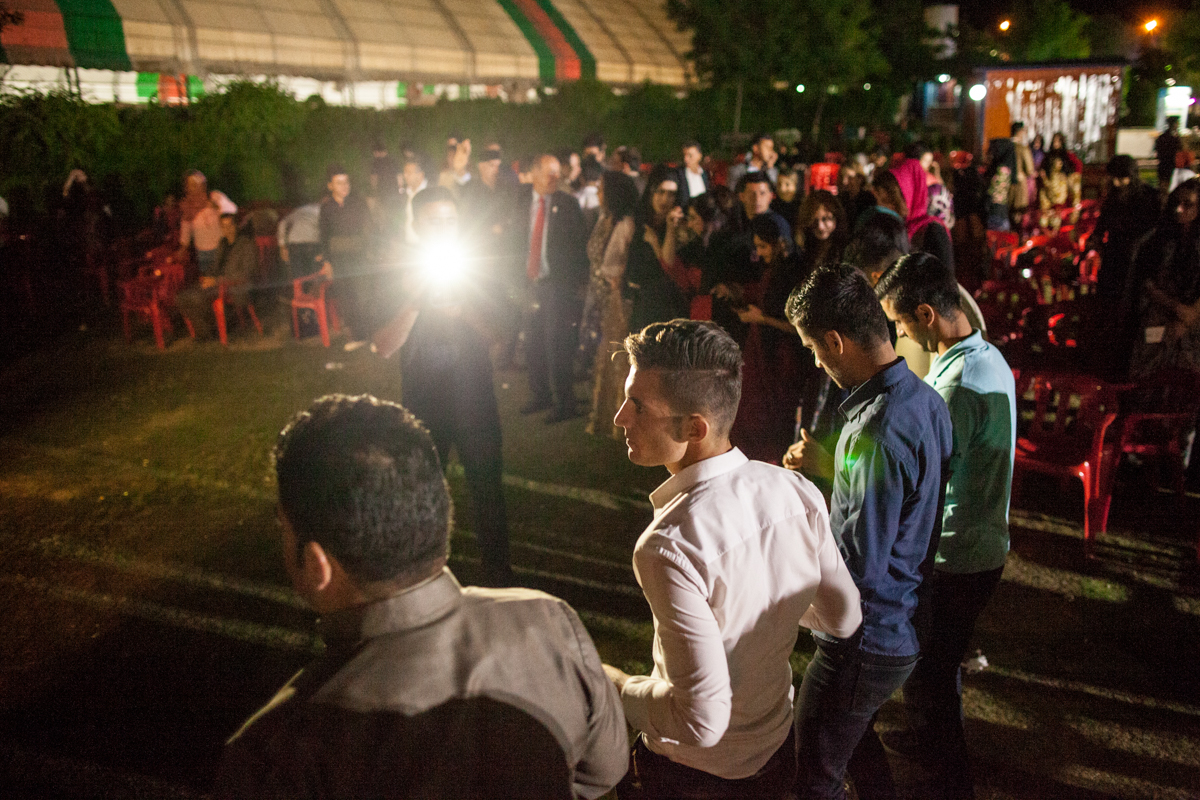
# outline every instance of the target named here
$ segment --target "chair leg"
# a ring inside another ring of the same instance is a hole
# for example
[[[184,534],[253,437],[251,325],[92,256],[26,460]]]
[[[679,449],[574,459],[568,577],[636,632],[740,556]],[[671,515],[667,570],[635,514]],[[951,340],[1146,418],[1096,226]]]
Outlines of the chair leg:
[[[222,345],[227,345],[227,337],[226,316],[224,303],[220,297],[212,303],[215,317],[219,340]]]
[[[259,335],[263,335],[263,328],[256,314],[253,304],[247,304],[247,311]]]
[[[298,310],[294,303],[291,307],[293,326],[294,338],[299,340],[300,336],[298,318]]]
[[[326,348],[330,348],[330,340],[328,320],[326,314],[326,307],[325,303],[318,301],[314,312],[316,317],[320,335],[323,344]]]
[[[151,321],[158,349],[165,350],[165,343],[163,335],[163,322],[157,302],[152,302],[150,307],[151,317]]]

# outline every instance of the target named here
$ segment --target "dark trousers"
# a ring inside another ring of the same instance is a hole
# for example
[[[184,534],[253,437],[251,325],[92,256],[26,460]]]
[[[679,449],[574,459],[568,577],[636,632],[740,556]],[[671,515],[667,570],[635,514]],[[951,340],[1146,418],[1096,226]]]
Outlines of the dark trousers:
[[[574,410],[576,403],[573,391],[573,360],[578,344],[577,328],[581,312],[578,302],[570,288],[542,280],[534,283],[534,298],[537,306],[529,322],[526,345],[530,389],[534,402],[552,402],[560,410]]]
[[[855,643],[840,647],[824,647],[819,640],[817,650],[805,674],[795,702],[796,743],[798,750],[796,793],[801,800],[840,800],[846,797],[843,780],[849,772],[861,800],[875,800],[895,797],[895,789],[885,752],[873,726],[876,712],[906,680],[913,670],[917,658],[902,664],[877,664],[865,659]]]
[[[643,736],[639,735],[632,749],[629,771],[616,788],[619,800],[739,800],[747,798],[758,800],[781,800],[786,797],[795,773],[795,729],[758,774],[746,778],[731,780],[673,762],[664,756],[654,753],[646,747]]]
[[[427,424],[444,468],[448,461],[450,447],[454,447],[459,461],[463,465],[466,488],[470,501],[470,517],[481,555],[484,582],[496,586],[512,586],[512,580],[505,497],[503,492],[499,421],[497,416],[494,431],[486,421],[481,425],[463,423],[468,421],[445,420],[437,411],[410,406],[410,410]]]
[[[969,645],[976,621],[998,586],[1003,571],[1002,567],[981,573],[959,574],[935,571],[932,577],[929,597],[932,616],[931,633],[920,660],[904,686],[903,699],[922,754],[922,761],[940,772],[939,785],[949,798],[973,798],[973,784],[963,727],[961,694],[962,690],[961,663]]]

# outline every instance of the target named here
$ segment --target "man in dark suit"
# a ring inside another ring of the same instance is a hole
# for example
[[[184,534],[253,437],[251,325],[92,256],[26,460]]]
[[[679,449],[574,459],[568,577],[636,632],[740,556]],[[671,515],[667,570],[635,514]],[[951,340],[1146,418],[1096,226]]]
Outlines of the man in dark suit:
[[[714,183],[710,172],[702,166],[703,154],[700,145],[697,141],[691,140],[684,143],[682,147],[682,153],[683,165],[679,168],[678,191],[678,199],[681,206],[686,209],[691,200],[708,191]]]
[[[557,190],[561,175],[561,165],[554,155],[544,154],[534,158],[530,184],[522,186],[516,206],[517,230],[523,232],[522,252],[526,275],[536,306],[529,323],[526,342],[531,400],[521,411],[527,414],[553,409],[547,423],[559,422],[578,415],[572,384],[573,370],[572,361],[577,341],[577,327],[581,313],[581,297],[588,278],[587,229],[578,201],[572,195]]]

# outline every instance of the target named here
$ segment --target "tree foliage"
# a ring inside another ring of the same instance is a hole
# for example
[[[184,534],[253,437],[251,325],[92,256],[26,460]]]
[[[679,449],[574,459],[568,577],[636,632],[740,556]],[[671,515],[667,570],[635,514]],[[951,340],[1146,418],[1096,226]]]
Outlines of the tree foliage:
[[[1010,31],[1001,37],[1001,48],[1010,55],[1012,61],[1023,62],[1047,62],[1088,58],[1091,53],[1091,43],[1088,36],[1089,17],[1084,13],[1076,11],[1064,0],[1022,0],[1012,15],[1012,25]]]

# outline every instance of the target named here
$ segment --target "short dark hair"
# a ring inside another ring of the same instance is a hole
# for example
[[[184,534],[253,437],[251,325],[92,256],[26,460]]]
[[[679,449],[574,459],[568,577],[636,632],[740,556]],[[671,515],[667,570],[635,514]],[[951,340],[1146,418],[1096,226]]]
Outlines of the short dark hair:
[[[602,178],[604,171],[603,165],[592,155],[588,155],[582,159],[581,163],[580,180],[585,183],[591,183]]]
[[[339,175],[348,175],[346,168],[340,164],[335,163],[327,166],[326,174],[327,182]]]
[[[752,235],[773,246],[782,239],[782,229],[775,214],[759,214],[750,220],[750,228]]]
[[[882,263],[890,264],[910,251],[910,244],[905,225],[902,221],[889,214],[877,212],[868,216],[855,231],[846,249],[845,261],[865,272],[872,271]]]
[[[584,136],[582,144],[582,148],[586,150],[591,147],[595,147],[601,149],[605,149],[605,140],[602,134],[598,132],[592,132]]]
[[[1108,176],[1115,178],[1134,178],[1138,177],[1138,170],[1136,161],[1132,156],[1125,154],[1119,154],[1112,157],[1106,166],[1106,172]]]
[[[759,144],[764,140],[771,140],[774,144],[774,137],[770,134],[763,132],[757,133],[751,138],[750,145],[752,147]]]
[[[926,304],[933,308],[939,315],[951,319],[956,318],[960,310],[959,288],[954,272],[933,255],[919,252],[901,257],[883,273],[875,287],[876,295],[880,300],[889,299],[898,313],[913,317],[919,305]]]
[[[420,191],[412,198],[412,212],[414,220],[420,217],[425,207],[434,203],[443,202],[449,202],[457,207],[458,203],[452,191],[445,187],[439,186],[432,186]]]
[[[689,139],[684,142],[681,147],[681,151],[686,150],[693,147],[697,149],[702,151],[703,149],[698,141],[694,139]]]
[[[631,177],[621,172],[610,170],[605,170],[602,176],[602,185],[604,197],[604,208],[616,222],[626,217],[633,216],[636,212],[639,199],[637,185]]]
[[[927,144],[919,140],[913,142],[906,147],[904,153],[906,158],[913,159],[919,159],[928,153],[933,152]]]
[[[880,303],[866,277],[860,270],[849,264],[832,264],[817,268],[789,297],[786,306],[786,314],[792,324],[812,336],[819,336],[833,330],[863,347],[872,347],[890,340],[888,322]]]
[[[355,396],[336,394],[320,398],[293,418],[281,432],[273,454],[281,510],[301,546],[312,540],[337,559],[351,579],[360,586],[420,575],[448,554],[453,507],[432,438],[422,423],[402,406],[367,395]]]
[[[637,171],[640,170],[642,163],[642,157],[639,149],[633,146],[620,146],[617,151],[620,161],[630,169]]]
[[[727,435],[732,427],[740,401],[742,372],[742,356],[738,344],[720,325],[709,321],[676,319],[671,321],[653,323],[625,338],[623,346],[632,366],[640,370],[660,370],[664,396],[672,410],[681,415],[701,413],[710,418],[718,435]]]
[[[1025,128],[1025,123],[1021,121],[1013,121],[1010,126],[1010,136],[1016,135],[1017,133]]]

